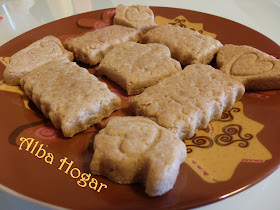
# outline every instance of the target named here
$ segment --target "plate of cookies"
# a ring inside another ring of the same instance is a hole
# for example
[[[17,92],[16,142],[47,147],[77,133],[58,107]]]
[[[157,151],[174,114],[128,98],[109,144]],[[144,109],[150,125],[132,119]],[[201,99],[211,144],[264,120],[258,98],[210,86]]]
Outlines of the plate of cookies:
[[[53,207],[76,209],[136,208],[185,209],[198,207],[224,199],[250,187],[267,177],[280,165],[278,133],[280,110],[280,47],[267,37],[241,24],[216,16],[184,9],[138,5],[131,6],[119,5],[114,8],[80,14],[55,21],[26,32],[0,47],[0,74],[1,122],[0,165],[3,170],[0,175],[0,186]]]

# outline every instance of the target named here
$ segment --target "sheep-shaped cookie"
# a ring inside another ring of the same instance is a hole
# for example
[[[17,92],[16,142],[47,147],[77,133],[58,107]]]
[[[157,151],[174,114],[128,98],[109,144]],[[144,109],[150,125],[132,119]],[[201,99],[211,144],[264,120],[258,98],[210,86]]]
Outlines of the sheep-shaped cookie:
[[[146,187],[145,192],[150,196],[159,196],[172,189],[176,181],[181,163],[185,160],[187,154],[185,144],[170,131],[158,125],[150,119],[138,116],[139,117],[126,116],[128,117],[114,117],[109,120],[107,126],[96,135],[94,141],[94,153],[90,167],[93,174],[102,175],[117,183],[123,184],[138,183],[143,183]]]

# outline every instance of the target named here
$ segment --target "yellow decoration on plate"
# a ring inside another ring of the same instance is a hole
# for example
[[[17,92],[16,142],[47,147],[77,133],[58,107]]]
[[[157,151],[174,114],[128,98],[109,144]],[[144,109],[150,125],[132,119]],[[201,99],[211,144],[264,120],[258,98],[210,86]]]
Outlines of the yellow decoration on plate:
[[[4,83],[3,80],[0,80],[0,90],[5,91],[17,93],[21,95],[23,99],[24,104],[27,109],[31,109],[30,108],[28,104],[29,100],[28,98],[25,94],[23,90],[20,86],[11,86]],[[0,57],[0,61],[3,65],[7,66],[9,63],[9,57]]]
[[[254,164],[261,163],[272,158],[271,154],[262,144],[257,138],[257,134],[263,129],[264,125],[260,124],[260,123],[248,118],[244,115],[242,102],[236,102],[232,110],[223,114],[222,118],[218,121],[211,122],[206,130],[199,130],[193,138],[188,140],[184,140],[186,144],[188,152],[188,156],[185,161],[201,178],[207,182],[213,183],[217,182],[230,180],[240,162],[248,162],[248,164]]]
[[[0,57],[0,62],[5,66],[7,66],[9,63],[9,57]]]
[[[205,35],[206,35],[210,36],[214,38],[218,35],[217,34],[205,31],[204,29],[203,31],[203,23],[192,23],[187,20],[184,16],[181,15],[173,19],[169,19],[161,16],[156,16],[155,19],[156,24],[161,25],[167,24],[178,25],[182,27],[186,27],[192,29],[201,33]]]
[[[25,106],[28,109],[30,109],[29,104],[28,106],[29,99],[25,94],[23,90],[20,86],[11,86],[4,83],[2,79],[0,82],[0,90],[5,91],[17,93],[21,95]]]

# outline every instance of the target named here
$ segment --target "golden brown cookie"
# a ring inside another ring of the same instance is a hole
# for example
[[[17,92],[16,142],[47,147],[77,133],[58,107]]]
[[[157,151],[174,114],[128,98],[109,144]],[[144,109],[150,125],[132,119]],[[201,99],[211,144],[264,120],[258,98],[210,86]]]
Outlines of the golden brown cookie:
[[[178,139],[173,133],[155,123],[147,118],[139,117],[114,117],[109,120],[107,126],[96,135],[94,141],[94,152],[90,167],[93,174],[102,175],[117,183],[123,184],[138,183],[143,183],[146,189],[145,192],[150,196],[159,196],[172,189],[176,181],[180,166],[186,157],[186,147],[182,140]]]
[[[219,50],[222,45],[219,41],[209,36],[201,34],[198,32],[187,28],[183,28],[179,26],[175,25],[166,24],[157,27],[149,31],[143,35],[141,39],[142,43],[160,43],[166,45],[170,49],[172,57],[177,60],[183,65],[186,65],[198,63],[207,64],[211,61],[213,57]]]
[[[136,5],[128,6],[128,7],[121,4],[116,7],[116,15],[115,15],[113,20],[114,24],[121,25],[134,28],[141,30],[146,31],[156,26],[155,22],[154,21],[154,15],[153,11],[148,7],[150,6],[142,5]]]
[[[75,63],[63,60],[65,61],[55,61],[42,66],[35,70],[26,74],[20,81],[22,87],[27,95],[43,113],[46,117],[50,119],[56,128],[61,129],[65,137],[71,137],[77,133],[87,129],[104,118],[110,116],[112,112],[119,108],[121,102],[120,98],[109,90],[106,84],[101,82],[93,75],[88,72],[88,70],[80,67]]]
[[[261,51],[252,47],[248,46],[240,46],[228,44],[223,46],[217,56],[217,65],[220,70],[225,73],[232,76],[239,81],[244,84],[246,89],[257,90],[261,90],[280,89],[280,60]]]
[[[139,35],[139,31],[136,29],[118,25],[112,25],[104,28],[89,32],[81,36],[73,38],[65,42],[64,45],[68,50],[73,52],[76,60],[83,62],[90,65],[94,65],[99,63],[103,58],[106,53],[116,45],[123,42],[132,41],[138,42],[140,39]]]
[[[53,36],[47,36],[31,44],[27,47],[19,51],[10,57],[10,61],[5,70],[3,74],[4,82],[9,85],[20,85],[20,79],[23,75],[48,62],[52,61],[56,59],[65,59],[73,61],[74,57],[72,52],[65,50],[62,44],[59,39]]]
[[[127,42],[120,44],[107,53],[97,69],[97,74],[105,75],[112,80],[118,84],[127,91],[128,95],[138,94],[142,92],[146,88],[155,84],[162,79],[171,75],[181,70],[181,66],[179,62],[171,58],[170,52],[167,46],[155,43],[149,44],[141,44],[134,42]]]
[[[180,139],[190,138],[194,135],[197,129],[205,129],[210,121],[219,119],[224,111],[230,110],[235,101],[241,98],[244,93],[244,86],[240,83],[227,75],[209,65],[199,64],[194,64],[186,67],[181,71],[169,77],[162,80],[157,84],[144,90],[144,92],[134,97],[130,100],[131,108],[135,114],[145,116],[153,120],[163,127],[167,128],[176,134]]]

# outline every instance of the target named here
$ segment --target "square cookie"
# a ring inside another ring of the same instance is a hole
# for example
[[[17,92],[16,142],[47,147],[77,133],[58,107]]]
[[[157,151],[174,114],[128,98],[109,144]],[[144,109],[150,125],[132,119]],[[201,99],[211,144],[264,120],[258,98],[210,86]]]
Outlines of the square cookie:
[[[116,7],[116,15],[115,15],[113,20],[114,24],[121,25],[134,28],[145,31],[147,31],[150,29],[155,27],[156,25],[154,21],[154,15],[153,11],[148,7],[150,6],[143,5],[139,5],[125,6],[121,4]]]
[[[107,126],[96,135],[94,141],[94,152],[90,167],[93,174],[102,175],[117,183],[124,184],[137,183],[141,183],[145,185],[145,192],[150,196],[159,196],[172,189],[176,181],[179,172],[180,166],[187,156],[186,147],[182,140],[178,139],[173,133],[155,123],[147,118],[139,117],[112,117],[108,122]]]
[[[53,124],[56,128],[61,129],[65,137],[71,137],[77,133],[87,129],[104,118],[110,116],[112,112],[119,108],[121,102],[120,98],[109,90],[106,84],[99,81],[95,76],[91,74],[86,69],[79,67],[75,62],[59,61],[55,61],[42,66],[22,77],[20,81],[22,87],[27,95],[43,113],[46,117],[50,119]]]
[[[205,129],[210,121],[219,119],[224,111],[230,110],[235,101],[241,98],[244,93],[244,86],[240,83],[220,71],[215,69],[209,65],[199,64],[195,64],[185,67],[182,71],[160,81],[158,84],[148,88],[142,93],[134,97],[129,101],[132,109],[135,114],[145,116],[153,120],[162,126],[172,131],[181,139],[190,138],[194,135],[197,129]]]
[[[183,28],[179,26],[175,25],[165,24],[167,25],[162,25],[155,28],[149,31],[141,37],[142,43],[160,43],[166,45],[170,49],[172,57],[173,58],[179,61],[182,65],[186,65],[199,63],[206,64],[210,63],[214,56],[219,50],[222,45],[219,41],[209,36],[201,34],[198,32],[187,28]]]
[[[94,31],[88,32],[81,36],[73,38],[65,42],[64,43],[65,48],[74,53],[76,60],[83,62],[92,66],[98,64],[103,58],[106,53],[114,46],[123,42],[132,41],[138,42],[140,40],[139,31],[136,29],[118,25],[113,25],[100,29]]]
[[[59,39],[53,36],[47,36],[31,44],[27,47],[19,51],[10,57],[10,62],[7,66],[3,74],[4,82],[9,85],[20,85],[20,78],[25,74],[46,63],[56,59],[65,59],[73,61],[74,57],[72,52],[65,50],[62,44]]]
[[[237,80],[244,84],[247,90],[263,90],[280,89],[280,60],[261,51],[255,48],[248,46],[240,46],[229,44],[223,46],[217,55],[217,65],[220,70],[225,73],[233,76]]]
[[[171,58],[170,51],[166,46],[159,44],[154,43],[150,44],[141,44],[133,42],[126,42],[114,47],[111,51],[107,53],[97,69],[97,74],[105,75],[112,80],[118,84],[127,91],[128,95],[138,94],[142,92],[146,88],[155,84],[162,79],[171,75],[181,70],[181,66],[179,62]]]

